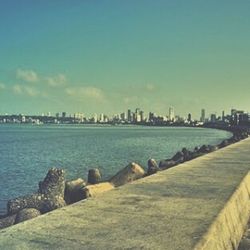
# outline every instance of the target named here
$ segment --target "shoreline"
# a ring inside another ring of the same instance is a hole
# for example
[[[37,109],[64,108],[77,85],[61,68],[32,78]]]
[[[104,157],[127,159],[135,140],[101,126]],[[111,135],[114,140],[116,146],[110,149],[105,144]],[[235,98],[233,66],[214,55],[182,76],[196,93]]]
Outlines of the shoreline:
[[[157,172],[166,170],[170,168],[178,166],[180,164],[198,157],[214,151],[227,146],[233,143],[240,141],[248,136],[245,131],[243,131],[238,128],[234,130],[225,130],[232,133],[232,136],[227,139],[223,140],[220,144],[214,146],[208,145],[204,145],[199,148],[196,147],[193,152],[188,150],[184,148],[176,153],[171,159],[164,159],[159,161],[159,165],[154,159],[149,159],[148,164],[148,169],[146,173],[142,167],[135,163],[130,163],[127,167],[119,171],[115,176],[120,173],[121,175],[118,179],[125,177],[125,181],[123,181],[121,185],[123,185],[131,181],[148,176]],[[72,204],[78,201],[96,195],[90,195],[92,191],[87,188],[91,187],[92,188],[99,184],[99,190],[93,192],[103,192],[102,183],[110,183],[110,181],[114,176],[108,180],[102,180],[98,177],[99,179],[95,181],[91,182],[86,182],[81,179],[80,182],[71,184],[73,185],[72,191],[70,195],[74,196],[81,192],[85,189],[85,193],[74,201],[68,204],[64,202],[66,192],[65,185],[71,181],[66,181],[63,174],[57,177],[63,178],[64,188],[60,187],[65,191],[59,193],[63,201],[61,204],[54,206],[54,203],[46,212],[46,209],[41,212],[38,208],[39,213],[36,213],[36,217],[40,213],[45,213],[53,210],[57,208]],[[24,196],[9,200],[8,205],[8,210],[6,215],[0,215],[0,229],[16,224],[12,218],[11,225],[4,226],[1,221],[13,215],[9,208],[11,202],[17,207],[19,206],[19,209],[13,214],[17,215],[20,211],[36,207],[38,209],[37,204],[27,204],[26,200],[20,210],[20,205],[15,204],[20,198],[22,199],[22,203],[27,197],[32,198],[28,195]],[[47,175],[44,180],[54,174],[50,169]],[[56,196],[54,193],[51,197],[46,197],[47,200],[53,200],[52,196]],[[125,174],[121,174],[124,169],[127,169]],[[38,199],[43,199],[43,195]],[[59,169],[55,169],[56,173]],[[114,186],[121,186],[120,185],[111,185]],[[111,186],[108,190],[113,188]],[[218,129],[217,127],[212,129]],[[131,180],[131,175],[133,177]],[[74,180],[70,182],[77,181]],[[39,186],[40,189],[40,183]]]

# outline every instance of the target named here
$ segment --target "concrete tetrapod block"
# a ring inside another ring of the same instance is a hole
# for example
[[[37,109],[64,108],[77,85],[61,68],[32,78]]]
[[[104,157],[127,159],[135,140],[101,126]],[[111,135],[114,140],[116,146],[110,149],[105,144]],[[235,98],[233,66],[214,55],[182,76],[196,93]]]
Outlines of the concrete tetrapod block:
[[[81,200],[83,199],[82,192],[82,187],[83,189],[86,185],[85,181],[83,179],[79,178],[78,179],[70,181],[67,181],[65,184],[65,196],[64,198],[67,204],[71,204]]]
[[[40,215],[41,215],[40,211],[36,209],[32,208],[26,208],[28,209],[24,209],[18,212],[16,216],[15,223],[15,224],[31,219],[36,217]]]
[[[82,195],[83,199],[85,199],[89,197],[94,197],[100,194],[110,190],[114,189],[114,185],[113,185],[109,182],[102,182],[104,183],[100,183],[93,185],[88,185],[82,189]]]
[[[121,170],[114,176],[110,179],[110,182],[115,186],[120,186],[133,181],[137,179],[141,178],[145,176],[145,172],[143,168],[137,164],[133,162],[129,164],[125,167],[125,168]]]

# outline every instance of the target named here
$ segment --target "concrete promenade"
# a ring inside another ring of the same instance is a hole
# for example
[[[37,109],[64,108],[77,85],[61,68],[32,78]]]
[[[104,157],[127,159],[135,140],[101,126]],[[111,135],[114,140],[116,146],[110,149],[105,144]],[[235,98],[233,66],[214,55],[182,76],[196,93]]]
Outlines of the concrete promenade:
[[[91,250],[104,249],[147,249],[186,250],[197,249],[210,250],[223,249],[227,250],[236,249],[244,230],[249,216],[250,180],[250,138],[245,140],[175,167],[105,193],[98,197],[69,206],[0,231],[0,249],[86,249]]]

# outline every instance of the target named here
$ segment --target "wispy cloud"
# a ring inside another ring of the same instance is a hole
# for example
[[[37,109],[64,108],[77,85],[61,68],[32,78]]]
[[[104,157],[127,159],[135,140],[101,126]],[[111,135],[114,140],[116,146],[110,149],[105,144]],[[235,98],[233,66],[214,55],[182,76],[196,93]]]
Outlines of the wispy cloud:
[[[67,95],[82,98],[87,98],[92,99],[96,101],[103,101],[105,100],[105,96],[102,90],[98,88],[89,86],[90,87],[75,87],[67,88],[66,87],[65,92]]]
[[[36,89],[32,87],[26,86],[23,88],[25,93],[29,96],[34,97],[40,94],[40,92]]]
[[[148,91],[152,91],[155,90],[155,85],[151,84],[147,84],[146,87],[147,92]]]
[[[63,74],[59,74],[55,76],[45,77],[45,79],[48,85],[52,87],[56,87],[64,85],[66,82],[66,76]]]
[[[23,93],[22,88],[20,85],[14,85],[12,88],[13,92],[16,94],[22,94]]]
[[[2,90],[6,88],[5,86],[6,85],[0,82],[0,90]]]
[[[27,82],[31,82],[33,83],[38,81],[39,79],[38,75],[35,71],[31,70],[29,70],[17,69],[16,74],[16,78],[19,79],[20,79]]]
[[[43,96],[43,92],[42,94],[40,91],[33,87],[27,86],[22,86],[18,84],[17,84],[13,86],[12,89],[14,93],[14,94],[21,95],[26,95],[31,97],[35,97],[40,95]]]

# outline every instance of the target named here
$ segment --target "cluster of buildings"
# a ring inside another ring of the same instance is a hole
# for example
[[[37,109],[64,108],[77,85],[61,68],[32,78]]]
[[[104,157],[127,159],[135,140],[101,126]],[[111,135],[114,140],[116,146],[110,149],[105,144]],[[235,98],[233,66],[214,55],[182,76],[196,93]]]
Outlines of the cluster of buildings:
[[[46,114],[42,114],[38,116],[26,115],[18,114],[20,115],[0,115],[0,123],[18,123],[41,124],[134,124],[157,125],[180,125],[201,126],[205,124],[219,124],[242,125],[250,125],[250,114],[241,110],[232,109],[230,114],[226,114],[223,110],[220,116],[214,113],[207,117],[205,109],[201,109],[200,119],[193,119],[191,113],[188,113],[186,118],[176,115],[175,116],[174,108],[170,107],[167,115],[158,115],[150,111],[148,115],[145,115],[145,112],[139,108],[137,108],[134,110],[128,109],[127,111],[120,114],[116,114],[111,117],[103,113],[99,115],[95,114],[91,117],[87,117],[82,113],[76,113],[68,116],[66,112],[57,113],[53,116],[50,112]]]

